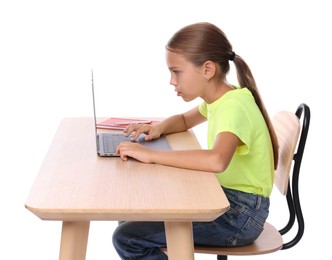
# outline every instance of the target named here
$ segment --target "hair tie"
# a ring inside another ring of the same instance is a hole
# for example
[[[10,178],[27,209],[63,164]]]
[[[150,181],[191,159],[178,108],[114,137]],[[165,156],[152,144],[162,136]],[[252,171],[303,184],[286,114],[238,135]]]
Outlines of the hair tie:
[[[234,51],[233,50],[231,54],[230,54],[228,59],[231,61],[233,61],[234,60],[236,55]]]

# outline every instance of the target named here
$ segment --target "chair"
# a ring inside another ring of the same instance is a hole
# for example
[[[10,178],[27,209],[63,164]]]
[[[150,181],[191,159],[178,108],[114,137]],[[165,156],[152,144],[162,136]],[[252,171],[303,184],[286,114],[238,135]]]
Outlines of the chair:
[[[288,222],[285,227],[278,231],[272,224],[266,223],[263,231],[256,241],[249,245],[240,247],[209,247],[195,246],[195,253],[213,254],[217,255],[217,260],[227,260],[228,255],[257,255],[271,253],[279,250],[283,250],[291,248],[297,244],[302,238],[304,231],[304,219],[302,213],[299,195],[299,174],[310,122],[310,108],[303,103],[298,106],[296,113],[285,111],[278,112],[272,120],[273,125],[275,129],[279,144],[279,160],[274,181],[275,185],[283,196],[285,196],[287,202],[289,214]],[[287,242],[283,242],[283,236],[291,230],[296,228],[294,227],[295,219],[297,223],[297,231],[293,238]],[[290,173],[292,168],[292,175]]]

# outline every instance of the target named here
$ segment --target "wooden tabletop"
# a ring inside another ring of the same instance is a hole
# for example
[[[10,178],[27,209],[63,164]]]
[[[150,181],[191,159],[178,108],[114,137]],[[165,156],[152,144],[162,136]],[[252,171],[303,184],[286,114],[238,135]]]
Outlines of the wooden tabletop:
[[[229,204],[213,173],[194,171],[152,164],[145,164],[131,159],[124,163],[119,157],[113,158],[103,158],[97,156],[93,118],[65,118],[61,123],[44,161],[26,202],[26,208],[42,219],[47,220],[76,221],[105,220],[125,220],[174,221],[210,221],[222,214],[229,208]],[[192,130],[167,136],[172,149],[191,149],[200,147],[198,142]]]

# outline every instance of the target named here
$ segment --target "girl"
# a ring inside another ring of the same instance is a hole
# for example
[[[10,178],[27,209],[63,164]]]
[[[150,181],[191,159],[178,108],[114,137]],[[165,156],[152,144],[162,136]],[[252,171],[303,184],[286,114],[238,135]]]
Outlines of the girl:
[[[172,116],[155,125],[145,125],[131,124],[124,130],[127,135],[134,133],[134,140],[144,131],[147,140],[158,138],[163,135],[187,130],[208,120],[208,149],[204,150],[168,151],[152,151],[136,143],[122,143],[116,148],[123,161],[131,157],[145,163],[156,163],[171,166],[203,171],[215,172],[219,182],[230,203],[230,210],[212,222],[193,222],[193,233],[195,245],[208,246],[222,246],[229,247],[247,245],[254,241],[261,233],[269,211],[269,198],[273,184],[274,165],[277,165],[278,146],[276,137],[268,115],[260,96],[250,69],[241,57],[235,54],[230,43],[223,32],[217,27],[208,23],[197,23],[185,27],[180,30],[171,38],[166,47],[166,61],[171,74],[170,84],[174,86],[178,96],[182,97],[184,101],[188,102],[200,97],[203,101],[200,106],[194,108],[185,113]],[[118,226],[113,235],[113,244],[121,259],[167,259],[167,255],[158,249],[167,246],[163,222],[123,222]],[[239,86],[230,85],[226,78],[230,68],[230,61],[234,62],[237,72]]]

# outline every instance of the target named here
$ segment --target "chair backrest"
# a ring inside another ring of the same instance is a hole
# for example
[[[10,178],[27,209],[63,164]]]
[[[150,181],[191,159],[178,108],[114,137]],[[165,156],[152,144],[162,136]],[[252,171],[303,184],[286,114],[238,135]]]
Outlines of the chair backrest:
[[[280,111],[273,117],[272,122],[277,136],[279,148],[278,151],[278,163],[277,167],[275,171],[275,177],[274,182],[277,187],[282,194],[286,195],[288,187],[289,178],[290,172],[292,166],[294,153],[297,145],[300,131],[300,121],[298,117],[294,113],[287,111]]]

